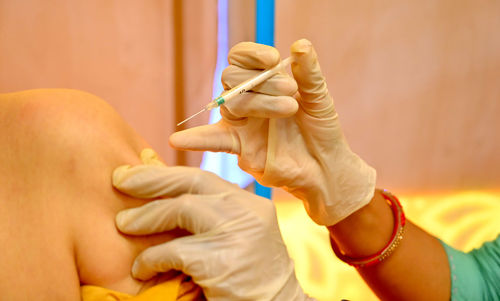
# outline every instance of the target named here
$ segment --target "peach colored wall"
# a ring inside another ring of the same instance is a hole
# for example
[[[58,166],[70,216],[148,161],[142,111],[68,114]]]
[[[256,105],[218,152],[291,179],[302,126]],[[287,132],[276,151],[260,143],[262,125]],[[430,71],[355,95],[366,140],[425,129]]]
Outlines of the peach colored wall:
[[[392,0],[380,2],[325,0],[300,1],[296,0],[276,0],[276,44],[284,56],[293,41],[304,36],[315,44],[347,136],[353,149],[378,169],[380,186],[399,191],[477,188],[498,188],[500,181],[500,157],[496,154],[500,143],[495,134],[500,128],[500,35],[496,32],[500,25],[500,3],[496,1],[457,0],[404,2]],[[167,138],[175,129],[175,123],[196,110],[211,97],[212,79],[216,55],[216,0],[87,1],[41,0],[0,1],[0,92],[43,87],[61,87],[81,89],[95,94],[105,99],[172,164],[178,163],[196,166],[200,161],[201,153],[176,153],[167,146]],[[230,1],[230,43],[253,39],[253,1]],[[207,114],[189,122],[188,127],[208,122]]]
[[[171,164],[182,163],[199,164],[200,154],[190,154],[176,153],[168,147],[167,138],[174,131],[176,122],[211,98],[211,85],[216,53],[216,1],[178,1],[168,0],[158,1],[106,0],[67,1],[63,0],[24,0],[18,1],[0,0],[0,93],[35,88],[71,88],[84,90],[97,95],[109,102]],[[206,115],[195,122],[201,123],[209,120]],[[188,78],[191,86],[187,87]]]
[[[293,40],[305,37],[311,40],[316,47],[325,74],[336,103],[346,135],[353,149],[377,169],[379,186],[397,190],[485,189],[498,188],[500,184],[500,140],[498,134],[500,127],[500,37],[500,2],[481,0],[362,1],[322,0],[301,1],[276,0],[276,45],[284,56]]]

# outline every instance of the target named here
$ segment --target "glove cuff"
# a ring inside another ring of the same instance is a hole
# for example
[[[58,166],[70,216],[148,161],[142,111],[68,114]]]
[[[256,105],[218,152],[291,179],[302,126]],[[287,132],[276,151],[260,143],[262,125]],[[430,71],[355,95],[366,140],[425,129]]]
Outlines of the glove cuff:
[[[357,166],[353,165],[353,170],[359,171],[354,174],[350,174],[349,178],[340,179],[335,179],[331,182],[333,187],[329,187],[325,188],[321,187],[314,192],[315,196],[307,196],[310,208],[306,208],[310,216],[317,224],[325,226],[331,226],[339,222],[369,203],[374,196],[376,184],[376,171],[359,158]],[[336,171],[343,176],[349,172]],[[343,186],[334,185],[339,182]]]
[[[287,281],[280,291],[272,298],[272,301],[303,301],[316,300],[310,297],[306,294],[305,294],[296,277],[294,270],[293,269]]]

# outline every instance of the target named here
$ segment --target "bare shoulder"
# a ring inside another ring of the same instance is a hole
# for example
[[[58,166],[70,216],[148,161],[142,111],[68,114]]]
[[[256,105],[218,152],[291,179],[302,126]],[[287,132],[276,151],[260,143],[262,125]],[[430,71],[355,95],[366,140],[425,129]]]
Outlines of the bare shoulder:
[[[38,142],[45,143],[48,138],[55,139],[54,143],[72,143],[73,134],[77,133],[80,140],[85,141],[89,140],[110,138],[109,143],[123,138],[128,143],[133,144],[140,140],[139,136],[124,121],[106,102],[94,95],[82,91],[65,89],[37,89],[5,94],[0,94],[0,105],[2,109],[0,113],[0,125],[9,130],[22,130],[25,135],[32,139],[29,143],[34,143]]]
[[[2,296],[10,300],[29,299],[46,300],[79,300],[79,287],[81,283],[93,284],[124,291],[134,290],[136,285],[129,275],[132,260],[149,242],[124,237],[117,232],[114,226],[114,216],[118,210],[139,205],[141,201],[127,198],[112,189],[110,179],[112,170],[119,165],[139,163],[138,152],[148,145],[121,118],[110,106],[97,97],[84,92],[72,90],[32,90],[0,95],[0,183],[0,244],[3,250],[0,259],[0,289]]]

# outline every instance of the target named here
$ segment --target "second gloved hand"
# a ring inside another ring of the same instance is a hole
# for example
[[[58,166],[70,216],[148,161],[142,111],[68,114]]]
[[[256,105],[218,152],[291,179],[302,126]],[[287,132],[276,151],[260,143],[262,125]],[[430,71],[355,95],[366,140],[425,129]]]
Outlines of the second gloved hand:
[[[329,93],[317,59],[316,52],[308,40],[299,40],[291,46],[293,79],[285,74],[279,74],[221,107],[222,118],[218,123],[198,127],[175,133],[170,138],[170,143],[176,148],[188,150],[203,150],[229,152],[239,155],[239,166],[251,174],[261,183],[265,185],[283,187],[303,201],[306,210],[311,218],[320,225],[333,225],[368,203],[374,194],[375,186],[375,170],[369,166],[351,150],[342,132],[332,97]],[[269,46],[246,42],[238,44],[232,48],[229,54],[230,66],[224,71],[222,80],[226,89],[231,88],[262,71],[276,65],[281,57],[276,49]]]
[[[132,235],[147,235],[179,228],[184,229],[194,234],[148,248],[137,257],[134,263],[132,273],[134,277],[144,281],[159,273],[174,269],[182,271],[193,278],[194,282],[201,286],[207,298],[213,300],[312,300],[304,294],[295,276],[294,267],[283,242],[277,222],[275,209],[271,201],[245,191],[213,174],[196,168],[180,167],[167,167],[160,164],[158,160],[145,158],[156,155],[151,150],[142,153],[141,158],[148,164],[131,167],[124,166],[117,168],[113,175],[113,185],[122,192],[138,198],[157,199],[141,207],[122,211],[116,216],[116,225],[121,232]]]

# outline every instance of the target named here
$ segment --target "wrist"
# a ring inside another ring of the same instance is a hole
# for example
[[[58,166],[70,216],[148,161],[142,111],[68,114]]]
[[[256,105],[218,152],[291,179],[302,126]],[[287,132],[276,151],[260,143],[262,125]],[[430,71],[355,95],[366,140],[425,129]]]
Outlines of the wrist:
[[[388,242],[378,251],[368,256],[358,257],[360,256],[353,257],[346,254],[340,249],[338,245],[332,237],[330,238],[331,246],[335,254],[338,258],[346,263],[357,268],[362,268],[372,266],[377,264],[388,258],[395,250],[398,247],[402,240],[405,227],[406,219],[403,210],[399,201],[397,198],[387,191],[383,191],[382,194],[386,202],[390,207],[393,215],[394,224],[391,236]]]
[[[335,225],[328,227],[331,237],[335,242],[343,251],[345,255],[352,257],[363,257],[368,256],[377,252],[383,248],[391,238],[393,231],[395,222],[391,208],[387,204],[380,190],[376,190],[372,199],[369,203],[350,215],[340,222]]]

